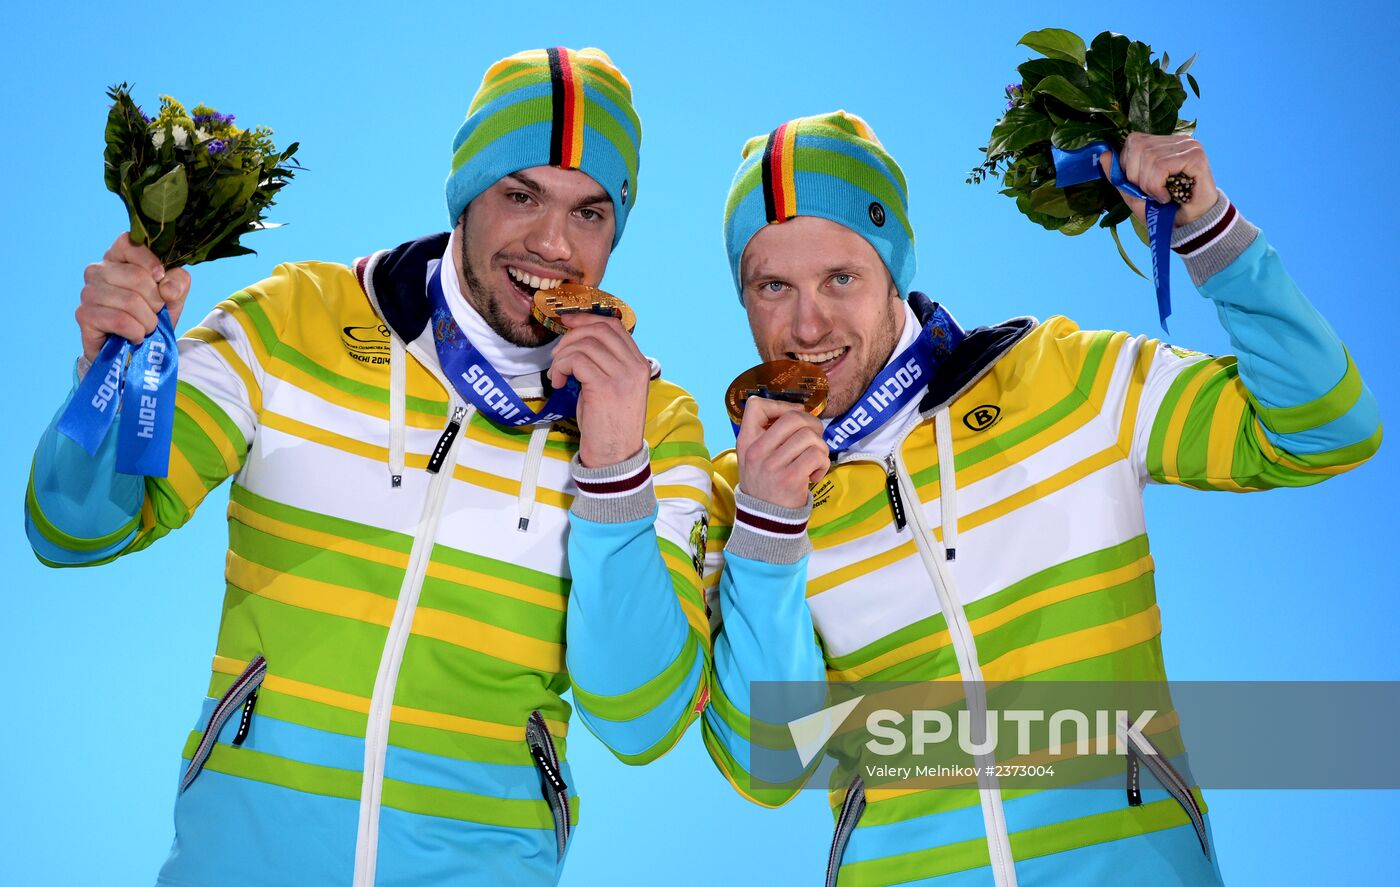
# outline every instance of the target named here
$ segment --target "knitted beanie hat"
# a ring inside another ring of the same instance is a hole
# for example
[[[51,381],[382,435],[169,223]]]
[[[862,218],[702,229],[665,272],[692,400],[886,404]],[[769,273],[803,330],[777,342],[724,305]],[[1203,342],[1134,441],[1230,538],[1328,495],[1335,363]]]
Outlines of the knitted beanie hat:
[[[487,71],[453,143],[451,170],[445,185],[450,225],[454,226],[469,202],[504,176],[530,167],[546,165],[582,171],[595,180],[610,195],[616,214],[614,247],[620,238],[636,195],[641,125],[633,107],[630,84],[605,53],[592,47],[577,51],[560,47],[521,52],[496,62]]]
[[[724,236],[732,273],[743,302],[740,262],[749,240],[765,225],[781,223],[798,216],[816,216],[836,222],[863,236],[882,258],[901,297],[907,296],[915,271],[914,234],[908,218],[908,190],[902,171],[863,119],[839,110],[832,113],[795,119],[781,125],[770,133],[750,139],[743,148],[743,158],[730,187],[724,215]]]

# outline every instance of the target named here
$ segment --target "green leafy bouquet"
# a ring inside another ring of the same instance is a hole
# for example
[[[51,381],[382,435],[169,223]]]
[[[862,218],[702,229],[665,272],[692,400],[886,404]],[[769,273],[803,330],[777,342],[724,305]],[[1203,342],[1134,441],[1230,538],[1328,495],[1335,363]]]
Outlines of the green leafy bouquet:
[[[265,211],[300,164],[292,158],[298,147],[295,142],[279,153],[267,128],[240,129],[234,125],[234,118],[201,104],[188,111],[171,96],[161,96],[161,110],[152,120],[133,101],[126,83],[107,90],[112,103],[105,128],[105,186],[122,198],[129,214],[131,242],[147,245],[167,269],[254,251],[239,245],[240,237],[252,231],[277,226],[263,221]]]
[[[987,159],[972,170],[966,181],[976,184],[991,176],[1002,176],[1002,194],[1015,198],[1018,209],[1034,223],[1073,237],[1095,226],[1110,230],[1122,260],[1134,271],[1143,275],[1128,257],[1117,232],[1117,225],[1130,218],[1141,241],[1148,243],[1147,231],[1106,178],[1064,188],[1057,187],[1051,147],[1071,151],[1101,140],[1120,149],[1130,131],[1166,135],[1194,130],[1196,120],[1182,121],[1177,115],[1187,96],[1182,77],[1199,99],[1199,86],[1189,71],[1196,55],[1171,72],[1166,52],[1155,60],[1148,45],[1111,32],[1099,33],[1088,47],[1080,36],[1064,29],[1045,29],[1025,34],[1018,43],[1042,54],[1018,66],[1021,82],[1006,86],[1006,111],[994,127],[983,151]],[[1168,181],[1168,188],[1180,204],[1190,199],[1190,179],[1183,176]]]

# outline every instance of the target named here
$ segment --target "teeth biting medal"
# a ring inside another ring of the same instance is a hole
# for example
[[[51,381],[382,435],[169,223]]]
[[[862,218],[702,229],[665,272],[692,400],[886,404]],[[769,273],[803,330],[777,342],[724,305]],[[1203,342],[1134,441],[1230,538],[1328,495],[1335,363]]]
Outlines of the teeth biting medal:
[[[564,283],[552,289],[536,291],[532,301],[532,315],[544,328],[561,335],[569,329],[559,321],[563,315],[588,313],[618,317],[627,331],[632,332],[636,324],[635,312],[621,299],[595,287],[574,283]]]
[[[932,375],[965,338],[966,334],[948,312],[936,303],[931,303],[923,327],[910,343],[890,360],[871,380],[860,397],[845,413],[826,421],[823,436],[833,454],[852,448],[922,395]],[[735,432],[739,432],[745,401],[752,395],[804,404],[807,411],[819,417],[825,408],[829,391],[829,382],[819,366],[797,360],[777,360],[755,367],[741,375],[731,383],[726,396],[727,411]]]
[[[807,412],[818,417],[825,408],[829,391],[829,383],[824,373],[815,365],[802,361],[783,359],[760,364],[742,373],[730,384],[725,399],[727,411],[732,423],[736,426],[741,422],[745,401],[752,396],[801,404]]]

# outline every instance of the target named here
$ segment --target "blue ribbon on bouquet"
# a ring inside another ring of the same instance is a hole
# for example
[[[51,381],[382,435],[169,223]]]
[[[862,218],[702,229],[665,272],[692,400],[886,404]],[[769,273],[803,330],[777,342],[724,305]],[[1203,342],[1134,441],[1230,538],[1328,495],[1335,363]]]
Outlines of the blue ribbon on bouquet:
[[[57,424],[58,431],[76,442],[91,456],[95,456],[120,411],[116,470],[124,474],[154,477],[167,477],[175,407],[178,354],[176,339],[167,308],[160,309],[157,327],[138,348],[119,336],[109,336]]]
[[[1099,161],[1104,152],[1112,152],[1111,166],[1108,179],[1117,188],[1146,201],[1145,214],[1160,323],[1167,332],[1167,319],[1171,313],[1169,276],[1170,272],[1169,252],[1172,232],[1178,207],[1174,202],[1163,204],[1149,197],[1133,183],[1126,179],[1119,161],[1119,152],[1100,140],[1069,152],[1052,146],[1052,155],[1056,173],[1056,187],[1063,188],[1095,180],[1103,174]]]
[[[443,370],[455,389],[485,416],[502,425],[518,427],[547,423],[575,416],[580,390],[578,381],[570,376],[564,387],[555,390],[538,413],[527,406],[510,385],[468,339],[453,317],[447,304],[440,277],[444,271],[439,259],[438,267],[429,267],[428,289],[432,310],[431,324],[436,351]]]

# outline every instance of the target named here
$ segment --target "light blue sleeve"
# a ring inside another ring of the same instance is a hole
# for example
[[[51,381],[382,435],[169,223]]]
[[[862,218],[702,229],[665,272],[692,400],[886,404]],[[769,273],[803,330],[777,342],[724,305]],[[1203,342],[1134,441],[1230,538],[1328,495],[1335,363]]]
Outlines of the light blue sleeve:
[[[765,806],[778,806],[791,799],[814,770],[797,760],[788,722],[820,710],[826,702],[826,669],[806,597],[807,564],[811,554],[804,526],[811,506],[786,510],[738,492],[740,507],[724,553],[718,596],[720,618],[714,634],[712,699],[704,714],[704,739],[714,762],[743,796]],[[787,539],[754,531],[743,521],[746,514],[785,522],[795,530]],[[754,689],[760,682],[773,684],[762,689],[762,711],[755,712]]]
[[[647,472],[641,485],[623,497],[594,498],[580,492],[571,508],[568,556],[572,582],[567,606],[566,661],[580,715],[587,727],[624,762],[639,764],[655,759],[672,747],[692,721],[708,668],[708,640],[691,626],[681,603],[689,600],[699,613],[702,607],[699,581],[688,564],[683,568],[667,567],[657,530],[658,506],[644,448],[638,458],[592,473],[604,479],[641,468]],[[575,464],[575,476],[589,477],[590,471]],[[698,515],[706,506],[693,503]]]
[[[144,478],[116,473],[116,422],[111,428],[95,456],[89,456],[82,447],[58,431],[57,424],[76,390],[76,384],[43,433],[35,452],[25,504],[25,529],[32,548],[41,561],[53,566],[86,566],[110,560],[130,544],[138,530],[140,510],[145,497]]]
[[[1379,407],[1337,334],[1291,279],[1276,252],[1260,233],[1234,261],[1202,283],[1201,292],[1212,300],[1238,361],[1239,376],[1254,403],[1267,437],[1275,446],[1294,454],[1315,454],[1341,449],[1369,439],[1380,427]]]

